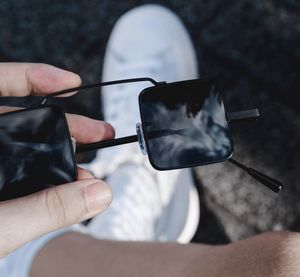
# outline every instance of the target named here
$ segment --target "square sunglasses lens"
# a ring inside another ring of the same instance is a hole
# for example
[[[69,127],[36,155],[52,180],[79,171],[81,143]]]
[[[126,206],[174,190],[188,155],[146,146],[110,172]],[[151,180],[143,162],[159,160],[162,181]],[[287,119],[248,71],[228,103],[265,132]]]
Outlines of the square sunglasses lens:
[[[37,108],[22,110],[1,115],[0,116],[0,201],[16,198],[36,192],[51,186],[76,180],[76,169],[73,151],[70,142],[70,136],[65,117],[60,108],[55,106],[42,106]]]
[[[196,166],[223,161],[229,158],[232,153],[232,146],[230,137],[229,128],[223,102],[219,92],[212,82],[201,80],[194,80],[169,84],[164,86],[147,88],[140,94],[139,101],[143,128],[149,159],[153,167],[159,170],[164,170]]]

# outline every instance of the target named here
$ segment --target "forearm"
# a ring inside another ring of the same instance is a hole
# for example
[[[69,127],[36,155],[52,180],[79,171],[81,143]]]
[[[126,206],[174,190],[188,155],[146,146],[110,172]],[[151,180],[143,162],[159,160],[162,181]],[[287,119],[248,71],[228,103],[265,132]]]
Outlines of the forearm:
[[[300,276],[300,235],[296,233],[284,232],[273,232],[257,236],[226,246],[209,246],[197,244],[182,245],[174,243],[119,242],[98,240],[78,233],[70,233],[55,239],[46,245],[37,256],[33,263],[31,277],[65,276],[80,277],[106,276],[111,277],[118,276],[146,276],[175,276],[187,277],[191,276],[216,277],[228,276],[233,277],[251,277],[255,276],[274,277],[293,277]]]
[[[212,257],[218,247],[202,246],[192,244],[188,245],[183,245],[172,243],[156,243],[134,242],[119,242],[96,240],[88,236],[75,233],[65,235],[50,242],[37,256],[33,264],[31,277],[65,276],[86,276],[90,277],[95,276],[175,276],[195,276],[198,269],[201,267],[201,272],[204,273],[206,268],[215,267],[215,259],[207,259],[207,257]]]

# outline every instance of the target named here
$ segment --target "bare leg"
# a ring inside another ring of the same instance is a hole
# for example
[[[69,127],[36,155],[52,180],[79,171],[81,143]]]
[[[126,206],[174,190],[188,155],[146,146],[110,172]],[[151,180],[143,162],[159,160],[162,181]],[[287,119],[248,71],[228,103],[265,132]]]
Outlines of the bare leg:
[[[68,234],[54,240],[41,250],[33,264],[31,276],[36,277],[61,276],[68,277],[85,276],[89,277],[98,276],[200,276],[210,277],[219,276],[242,277],[247,276],[279,277],[300,276],[300,235],[287,232],[277,232],[275,233],[268,233],[225,246],[209,246],[196,244],[182,245],[170,243],[120,242],[97,240],[85,235],[74,233]]]

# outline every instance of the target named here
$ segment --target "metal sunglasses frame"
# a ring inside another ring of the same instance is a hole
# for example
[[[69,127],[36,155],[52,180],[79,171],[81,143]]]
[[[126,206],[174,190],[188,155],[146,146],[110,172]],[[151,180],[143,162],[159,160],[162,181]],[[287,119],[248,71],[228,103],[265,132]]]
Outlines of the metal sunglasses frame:
[[[170,83],[164,82],[158,82],[151,78],[146,77],[136,78],[117,80],[105,82],[86,85],[81,86],[67,89],[55,92],[48,95],[42,100],[41,105],[45,105],[48,100],[54,97],[82,90],[114,85],[129,83],[146,82],[152,83],[153,87],[156,87],[168,85]],[[143,153],[143,144],[141,136],[138,131],[138,134],[124,137],[87,144],[79,145],[76,146],[76,153],[80,153],[104,148],[126,144],[130,143],[139,142]],[[277,193],[281,191],[283,186],[281,182],[270,177],[252,168],[246,166],[230,157],[227,161],[245,171],[254,178],[261,183],[273,191]],[[260,112],[257,108],[255,109],[245,110],[234,112],[226,112],[226,115],[228,123],[232,121],[238,120],[242,120],[260,117]],[[212,81],[207,79],[196,79],[192,80],[186,80],[181,82],[186,82],[198,80],[203,80]],[[205,164],[199,164],[200,166]]]

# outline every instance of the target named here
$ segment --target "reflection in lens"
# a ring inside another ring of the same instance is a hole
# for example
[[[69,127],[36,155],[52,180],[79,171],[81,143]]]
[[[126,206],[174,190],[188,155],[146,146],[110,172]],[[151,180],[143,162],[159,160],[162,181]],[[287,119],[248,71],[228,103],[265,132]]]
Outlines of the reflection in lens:
[[[156,168],[165,169],[194,166],[224,160],[228,158],[232,152],[228,126],[223,103],[219,94],[215,87],[210,83],[202,83],[199,82],[175,84],[168,87],[145,90],[141,97],[141,110],[143,122],[147,122],[144,132],[148,142],[147,146],[150,159]]]
[[[61,111],[56,107],[41,107],[35,109],[6,114],[0,116],[0,200],[5,200],[22,196],[41,190],[49,186],[60,184],[73,181],[75,177],[74,163],[72,151],[70,147],[68,131],[66,130],[67,126]]]

